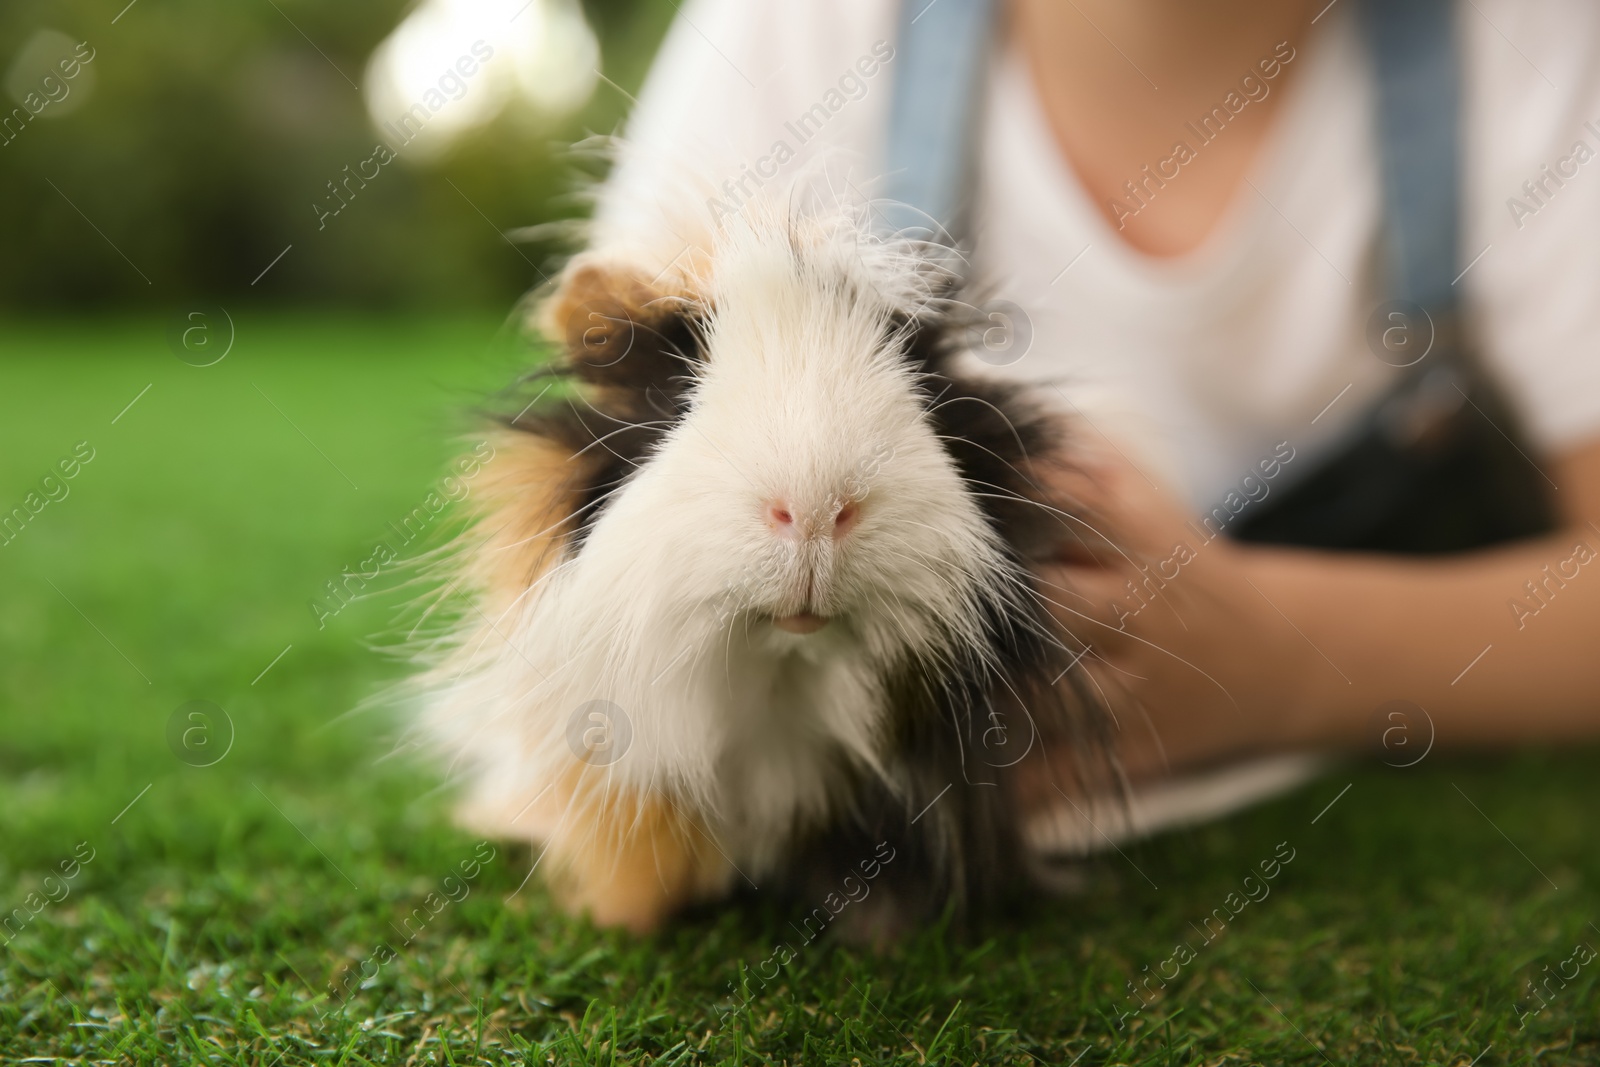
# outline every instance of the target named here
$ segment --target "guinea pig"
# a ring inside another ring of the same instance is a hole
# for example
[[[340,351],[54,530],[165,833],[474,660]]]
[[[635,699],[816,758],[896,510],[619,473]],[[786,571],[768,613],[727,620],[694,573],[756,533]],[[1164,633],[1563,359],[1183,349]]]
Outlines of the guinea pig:
[[[531,842],[558,902],[598,923],[648,932],[677,911],[740,891],[777,889],[811,905],[870,867],[874,904],[851,911],[856,930],[875,937],[952,908],[965,912],[1030,884],[1011,769],[1045,743],[1063,743],[1081,755],[1067,771],[1086,789],[1105,784],[1105,717],[1076,667],[1085,647],[1059,631],[1029,563],[1072,536],[1073,524],[1036,483],[1035,464],[1067,447],[1062,423],[1020,386],[962,369],[979,333],[934,249],[870,233],[857,212],[811,212],[755,201],[711,223],[672,258],[634,242],[599,240],[570,261],[538,317],[553,355],[527,377],[499,422],[457,581],[472,600],[449,654],[424,677],[424,727],[468,783],[459,818],[477,832]]]

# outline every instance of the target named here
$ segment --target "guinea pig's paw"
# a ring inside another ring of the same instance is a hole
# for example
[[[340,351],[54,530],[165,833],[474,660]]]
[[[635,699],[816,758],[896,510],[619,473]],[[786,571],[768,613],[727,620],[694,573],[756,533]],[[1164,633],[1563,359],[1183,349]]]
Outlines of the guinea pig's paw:
[[[605,807],[549,843],[554,862],[551,879],[556,899],[570,914],[586,916],[599,926],[624,928],[638,935],[653,932],[674,914],[692,904],[725,896],[734,873],[702,825],[660,794],[653,793],[626,803],[612,799]]]
[[[650,872],[640,870],[618,871],[609,878],[563,888],[557,898],[569,915],[587,918],[597,926],[623,929],[633,934],[643,936],[657,931],[668,918],[689,902],[679,886],[670,885]]]

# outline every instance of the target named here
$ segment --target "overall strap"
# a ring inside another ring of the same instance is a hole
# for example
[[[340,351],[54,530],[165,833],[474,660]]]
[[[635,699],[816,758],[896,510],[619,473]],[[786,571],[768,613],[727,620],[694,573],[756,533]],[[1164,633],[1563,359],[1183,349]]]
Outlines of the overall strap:
[[[1390,298],[1415,303],[1432,314],[1452,314],[1459,302],[1454,284],[1459,272],[1461,82],[1454,18],[1455,0],[1363,0],[1362,18],[1374,75],[1377,138],[1383,190],[1387,285]]]
[[[1544,480],[1520,444],[1519,415],[1479,359],[1461,329],[1460,256],[1462,83],[1454,0],[1359,0],[1374,89],[1374,127],[1383,192],[1383,282],[1389,299],[1368,319],[1368,342],[1377,358],[1403,369],[1391,389],[1349,427],[1340,443],[1305,476],[1228,531],[1243,540],[1334,549],[1413,554],[1457,553],[1552,531],[1556,516]]]
[[[1374,75],[1379,161],[1382,177],[1388,295],[1448,317],[1459,303],[1454,285],[1459,267],[1460,82],[1453,0],[1362,0],[1362,18]],[[995,21],[994,0],[902,0],[886,154],[885,201],[878,209],[879,231],[933,240],[955,247],[960,244],[972,175],[973,145]]]
[[[980,109],[994,23],[994,0],[901,0],[886,156],[885,203],[874,204],[878,232],[939,242],[953,248],[960,244],[972,175],[973,143]]]

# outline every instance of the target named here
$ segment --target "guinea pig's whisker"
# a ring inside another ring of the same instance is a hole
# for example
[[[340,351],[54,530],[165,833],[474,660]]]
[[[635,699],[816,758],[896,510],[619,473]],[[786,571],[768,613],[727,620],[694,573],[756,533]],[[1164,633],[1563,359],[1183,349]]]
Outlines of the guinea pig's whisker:
[[[435,593],[407,635],[406,640],[409,641],[429,618],[447,602],[450,596],[462,583],[462,579],[458,577],[452,579]]]
[[[925,570],[928,574],[951,590],[959,592],[961,587],[955,580],[927,561],[908,554],[890,549],[889,554],[906,561]]]
[[[939,392],[930,397],[925,398],[925,406],[930,412],[938,409],[944,396],[954,389],[955,383],[947,379],[942,379],[944,384]],[[933,380],[932,376],[924,376],[921,384],[925,387]]]
[[[669,427],[677,421],[672,418],[649,420],[639,420],[622,417],[597,406],[590,397],[581,397],[586,409],[595,416],[615,424],[622,430],[657,427]],[[583,427],[588,430],[586,422]]]
[[[1038,584],[1053,591],[1057,591],[1076,598],[1082,601],[1087,605],[1092,605],[1092,601],[1086,596],[1067,585],[1051,581],[1039,575],[1036,580]],[[1049,603],[1055,603],[1052,599]]]
[[[1163,654],[1194,671],[1219,689],[1232,703],[1236,712],[1243,713],[1242,709],[1230,691],[1211,675],[1197,665],[1160,645],[1156,644],[1128,631],[1124,630],[1063,605],[1056,605],[1072,614],[1076,615],[1097,626],[1118,631],[1133,640]]]
[[[1108,544],[1115,546],[1115,541],[1107,535],[1095,528],[1080,516],[1043,501],[1019,495],[1002,487],[970,478],[969,485],[979,485],[1000,491],[993,493],[972,493],[977,498],[1003,500],[1030,505],[1048,513],[1057,520],[1058,524],[1066,528],[1068,520],[1084,525]]]
[[[934,434],[937,439],[948,444],[958,444],[964,447],[975,448],[988,454],[1028,482],[1031,487],[1038,488],[1026,472],[1025,468],[1019,466],[997,451],[977,442],[947,434]],[[970,484],[989,485],[993,484],[973,479],[967,479]],[[1028,500],[1028,498],[1018,495],[1017,500]],[[995,485],[994,488],[1004,488]]]
[[[648,322],[643,322],[629,318],[629,324],[633,329],[653,335],[662,341],[670,354],[687,362],[692,358],[684,354],[678,346],[677,342]],[[680,301],[670,298],[658,298],[645,303],[644,308],[653,309],[678,305],[676,310],[683,311],[687,310]]]
[[[1020,433],[1011,417],[1001,409],[991,402],[981,397],[967,395],[955,397],[941,402],[930,407],[930,411],[937,410],[960,403],[967,402],[979,404],[995,412],[1011,432],[1020,454],[1025,461],[1028,457],[1028,452]]]
[[[1030,501],[1023,498],[997,494],[976,493],[972,495],[984,498],[1009,499],[1030,503],[1062,519],[1077,523],[1087,529],[1113,550],[1132,566],[1139,566],[1133,557],[1108,534],[1102,531],[1082,517],[1039,501]]]
[[[528,544],[538,542],[548,537],[563,526],[573,524],[573,518],[571,514],[565,515],[543,528],[523,538],[490,548],[490,553],[497,554],[511,551],[522,547]],[[546,554],[561,552],[560,548],[552,547]],[[500,531],[496,530],[494,534],[484,540],[491,542]]]
[[[599,447],[623,462],[635,468],[641,466],[639,462],[618,452],[609,446],[608,442],[613,438],[620,436],[634,429],[639,424],[623,423],[617,429],[605,434],[596,436],[586,445],[574,454],[574,458],[580,457],[594,448]]]

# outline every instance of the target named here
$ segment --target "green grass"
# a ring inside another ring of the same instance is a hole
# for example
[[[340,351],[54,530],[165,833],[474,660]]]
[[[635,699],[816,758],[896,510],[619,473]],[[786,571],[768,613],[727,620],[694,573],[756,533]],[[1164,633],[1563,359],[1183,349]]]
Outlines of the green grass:
[[[1519,1028],[1528,982],[1560,967],[1580,941],[1600,947],[1600,856],[1594,846],[1600,791],[1593,752],[1526,752],[1500,759],[1431,757],[1408,771],[1359,764],[1243,817],[1143,844],[1090,865],[1082,892],[960,937],[933,927],[883,956],[801,938],[773,904],[721,910],[640,941],[560,917],[536,882],[516,893],[531,858],[503,847],[421,929],[403,924],[480,846],[450,826],[435,772],[419,759],[391,755],[399,725],[382,710],[345,714],[403,669],[369,640],[390,630],[397,594],[358,602],[319,629],[307,603],[436,483],[471,400],[510,372],[493,320],[402,321],[244,317],[234,351],[216,367],[189,368],[167,352],[162,323],[18,323],[0,329],[0,507],[9,508],[80,440],[96,449],[64,500],[49,504],[0,557],[0,914],[44,900],[45,876],[75,854],[92,856],[25,927],[0,943],[0,1061],[259,1064],[432,1063],[1468,1064],[1600,1063],[1600,962],[1588,964]],[[186,766],[167,746],[168,717],[195,698],[220,704],[235,726],[232,750],[213,767]],[[1296,858],[1210,945],[1194,929],[1283,841]],[[1158,970],[1185,938],[1196,957],[1133,1019],[1125,983]]]

